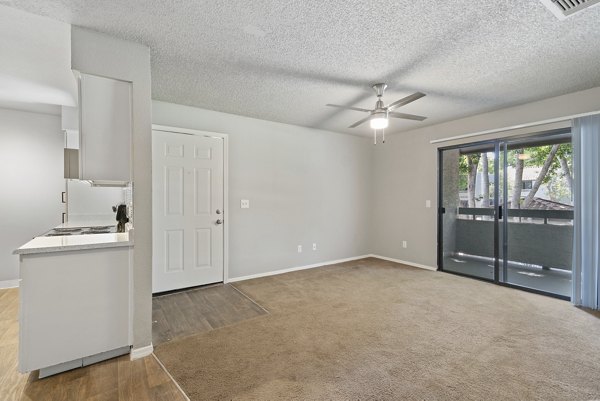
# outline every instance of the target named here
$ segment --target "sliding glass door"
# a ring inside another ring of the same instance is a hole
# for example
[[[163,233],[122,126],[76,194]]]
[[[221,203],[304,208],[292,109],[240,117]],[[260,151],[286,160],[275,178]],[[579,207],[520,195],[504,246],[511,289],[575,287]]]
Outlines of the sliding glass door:
[[[506,161],[505,165],[506,177],[504,189],[506,196],[505,242],[503,264],[503,282],[567,297],[571,296],[571,279],[573,224],[571,135],[566,134],[504,142]]]
[[[494,280],[495,266],[495,236],[497,223],[495,219],[495,196],[496,146],[493,142],[483,144],[449,149],[441,153],[441,189],[443,195],[441,199],[443,236],[442,261],[444,270],[490,280]]]
[[[566,298],[571,295],[571,275],[573,203],[571,193],[572,173],[570,130],[556,130],[551,132],[517,139],[497,140],[444,148],[439,150],[439,190],[438,265],[440,270]]]

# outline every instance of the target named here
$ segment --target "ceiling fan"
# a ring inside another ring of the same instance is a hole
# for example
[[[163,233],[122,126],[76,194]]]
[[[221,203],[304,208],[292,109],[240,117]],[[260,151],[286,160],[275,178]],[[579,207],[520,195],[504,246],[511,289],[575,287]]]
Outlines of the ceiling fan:
[[[382,97],[387,86],[385,83],[379,83],[372,86],[378,98],[374,110],[331,104],[327,104],[326,106],[369,113],[369,116],[356,122],[349,126],[349,128],[354,128],[370,120],[370,127],[375,130],[374,133],[375,145],[377,141],[377,130],[383,130],[389,126],[389,118],[398,118],[419,121],[424,121],[426,117],[415,115],[395,112],[394,110],[426,96],[424,93],[418,92],[398,100],[386,106],[383,103]],[[385,144],[385,136],[383,136],[383,141]]]

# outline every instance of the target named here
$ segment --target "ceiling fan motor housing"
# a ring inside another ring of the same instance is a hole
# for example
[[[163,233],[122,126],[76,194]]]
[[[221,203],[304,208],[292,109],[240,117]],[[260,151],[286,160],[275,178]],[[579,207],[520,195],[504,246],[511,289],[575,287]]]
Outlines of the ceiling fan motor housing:
[[[387,85],[384,83],[377,83],[372,86],[377,96],[377,97],[381,98],[383,96],[385,89],[386,91]]]

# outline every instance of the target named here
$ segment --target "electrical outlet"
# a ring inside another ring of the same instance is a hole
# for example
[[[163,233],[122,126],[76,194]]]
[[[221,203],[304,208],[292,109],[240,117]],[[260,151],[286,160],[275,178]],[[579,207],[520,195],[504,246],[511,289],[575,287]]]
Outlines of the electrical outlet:
[[[407,241],[402,241],[402,246],[403,248],[407,248]]]
[[[317,244],[315,243],[313,243],[312,247],[313,251],[316,251],[317,249]]]
[[[250,208],[250,201],[246,199],[242,199],[241,202],[241,207],[242,209],[246,209]]]
[[[302,245],[298,245],[297,248],[298,253],[301,253],[302,251]]]

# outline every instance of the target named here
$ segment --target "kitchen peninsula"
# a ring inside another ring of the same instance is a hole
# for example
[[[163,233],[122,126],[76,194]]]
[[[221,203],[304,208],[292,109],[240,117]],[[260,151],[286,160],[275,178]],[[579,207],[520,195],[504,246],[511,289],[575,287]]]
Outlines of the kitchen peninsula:
[[[132,343],[131,316],[131,276],[133,237],[133,230],[122,233],[111,233],[72,235],[77,227],[61,225],[52,231],[59,230],[57,234],[36,237],[16,250],[20,260],[20,337],[19,368],[22,373],[40,369],[40,377],[83,366],[129,352]],[[90,227],[79,229],[79,232],[90,232]],[[100,227],[92,227],[91,232],[97,232]],[[61,234],[60,229],[67,230]]]

